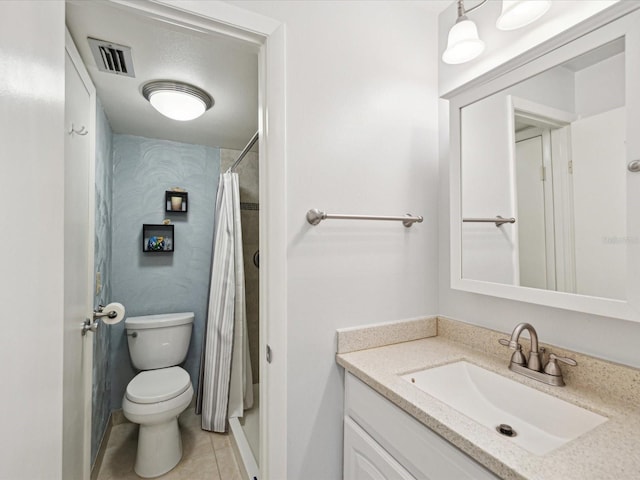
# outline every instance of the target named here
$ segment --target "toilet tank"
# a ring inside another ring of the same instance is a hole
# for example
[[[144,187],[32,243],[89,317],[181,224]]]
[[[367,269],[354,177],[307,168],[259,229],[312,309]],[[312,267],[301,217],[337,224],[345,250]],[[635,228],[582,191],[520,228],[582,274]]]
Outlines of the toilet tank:
[[[193,312],[162,314],[132,317],[125,319],[125,325],[130,355],[133,365],[140,370],[150,370],[178,365],[185,360],[190,341],[194,316]]]

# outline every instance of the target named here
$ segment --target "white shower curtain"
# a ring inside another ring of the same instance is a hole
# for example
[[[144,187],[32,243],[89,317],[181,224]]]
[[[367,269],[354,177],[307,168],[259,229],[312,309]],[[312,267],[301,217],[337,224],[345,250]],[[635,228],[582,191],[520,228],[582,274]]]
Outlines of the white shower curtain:
[[[238,175],[234,173],[225,173],[220,176],[216,208],[216,217],[212,266],[207,324],[205,342],[202,387],[202,428],[210,431],[225,432],[227,418],[241,417],[244,410],[251,407],[253,403],[252,376],[249,355],[246,317],[245,290]]]

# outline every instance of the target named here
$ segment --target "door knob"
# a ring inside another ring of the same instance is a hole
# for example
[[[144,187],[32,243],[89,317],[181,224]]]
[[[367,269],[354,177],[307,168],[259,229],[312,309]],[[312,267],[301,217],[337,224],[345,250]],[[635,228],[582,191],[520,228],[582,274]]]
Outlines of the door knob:
[[[88,318],[86,318],[83,324],[82,329],[82,335],[85,336],[88,331],[96,332],[98,325],[98,321],[96,320],[92,320]]]

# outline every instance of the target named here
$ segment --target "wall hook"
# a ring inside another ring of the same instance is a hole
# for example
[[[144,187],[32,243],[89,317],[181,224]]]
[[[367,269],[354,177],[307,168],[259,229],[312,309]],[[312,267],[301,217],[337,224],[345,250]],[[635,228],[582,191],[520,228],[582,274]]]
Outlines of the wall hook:
[[[79,129],[75,129],[73,123],[71,124],[71,128],[68,133],[70,135],[74,134],[74,133],[81,136],[84,136],[88,134],[88,130],[86,130],[85,126],[83,126]]]

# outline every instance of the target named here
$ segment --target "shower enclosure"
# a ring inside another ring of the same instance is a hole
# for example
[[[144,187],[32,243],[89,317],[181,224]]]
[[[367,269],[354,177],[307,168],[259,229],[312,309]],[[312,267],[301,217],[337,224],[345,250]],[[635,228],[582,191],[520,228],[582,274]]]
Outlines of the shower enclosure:
[[[259,240],[259,174],[257,146],[253,151],[248,151],[242,160],[236,166],[234,170],[239,176],[242,235],[245,280],[246,312],[252,375],[253,375],[253,408],[245,410],[243,418],[229,418],[229,428],[238,462],[249,478],[258,478],[259,469],[258,465],[259,453],[259,358],[259,254],[258,250]],[[240,156],[240,152],[236,150],[221,149],[221,172],[227,171]],[[249,143],[248,147],[257,140],[257,134]]]

